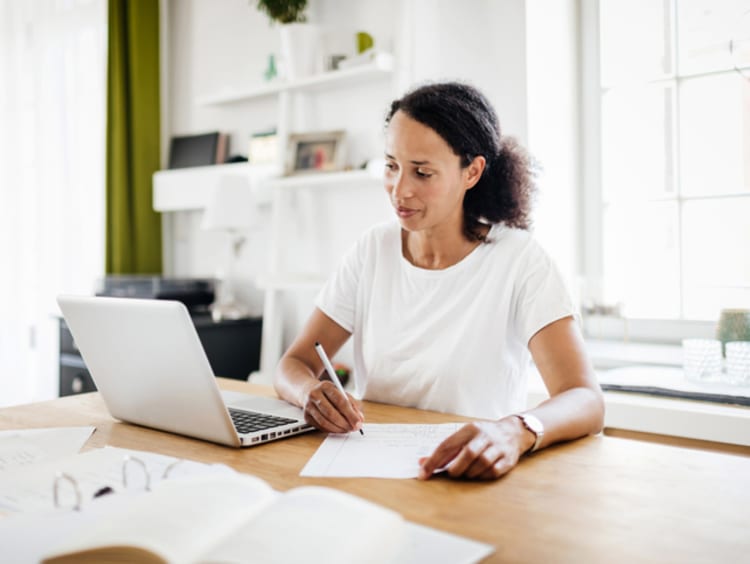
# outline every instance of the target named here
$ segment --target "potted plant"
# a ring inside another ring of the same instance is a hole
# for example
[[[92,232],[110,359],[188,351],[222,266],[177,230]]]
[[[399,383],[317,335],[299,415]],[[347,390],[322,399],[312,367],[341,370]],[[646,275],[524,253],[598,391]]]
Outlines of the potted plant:
[[[317,28],[308,22],[306,16],[307,0],[258,0],[257,5],[258,9],[267,15],[272,23],[280,23],[281,56],[287,79],[291,80],[315,73],[318,56],[318,40],[319,36]]]
[[[267,15],[272,22],[278,22],[284,24],[306,22],[305,10],[307,5],[307,0],[258,0],[257,6],[259,10]]]

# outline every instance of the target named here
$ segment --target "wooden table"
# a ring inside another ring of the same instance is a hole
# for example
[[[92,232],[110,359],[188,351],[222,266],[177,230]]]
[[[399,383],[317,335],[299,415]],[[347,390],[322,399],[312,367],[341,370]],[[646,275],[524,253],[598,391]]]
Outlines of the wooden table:
[[[338,488],[399,511],[407,519],[492,544],[497,550],[487,562],[750,562],[750,456],[715,453],[602,436],[551,447],[527,458],[505,478],[491,483],[459,481],[438,477],[425,482],[414,480],[303,478],[298,474],[324,438],[322,432],[310,433],[246,449],[238,450],[118,422],[110,417],[98,393],[91,393],[40,403],[0,409],[0,429],[85,425],[97,426],[84,451],[108,445],[154,452],[206,462],[219,462],[262,478],[279,490],[313,484]],[[365,402],[366,421],[435,423],[462,420],[454,416]],[[271,389],[236,381],[219,379],[221,388],[272,395]]]

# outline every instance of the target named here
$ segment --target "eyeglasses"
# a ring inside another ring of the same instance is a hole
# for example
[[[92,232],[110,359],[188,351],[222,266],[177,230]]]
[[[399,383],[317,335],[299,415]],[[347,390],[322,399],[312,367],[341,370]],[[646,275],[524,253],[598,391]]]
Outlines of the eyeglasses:
[[[55,507],[58,508],[63,507],[60,501],[60,496],[61,484],[67,482],[70,486],[75,494],[75,504],[73,508],[76,512],[81,510],[83,497],[81,493],[81,489],[75,477],[65,472],[57,472],[53,485],[53,496]],[[134,465],[142,470],[144,478],[144,491],[151,491],[151,478],[147,466],[144,461],[137,457],[129,455],[123,457],[122,468],[122,484],[125,489],[128,489],[128,477],[129,473],[128,469]],[[94,493],[92,498],[94,499],[114,492],[113,488],[109,486],[103,486]],[[173,462],[164,469],[161,479],[167,479],[174,468],[182,462],[181,459]]]

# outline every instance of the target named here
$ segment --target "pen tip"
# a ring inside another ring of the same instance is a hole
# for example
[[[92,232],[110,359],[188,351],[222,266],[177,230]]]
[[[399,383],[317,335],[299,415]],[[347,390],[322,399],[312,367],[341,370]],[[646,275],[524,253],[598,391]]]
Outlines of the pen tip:
[[[317,341],[316,340],[315,345],[316,347],[320,345],[321,344]]]
[[[360,427],[359,431],[361,435],[364,435],[364,433],[362,429]]]

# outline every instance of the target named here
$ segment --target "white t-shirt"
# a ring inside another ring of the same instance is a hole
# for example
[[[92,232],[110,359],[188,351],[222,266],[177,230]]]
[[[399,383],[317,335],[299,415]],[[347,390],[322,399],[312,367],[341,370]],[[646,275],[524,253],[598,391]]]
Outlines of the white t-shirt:
[[[457,264],[442,270],[429,270],[416,267],[403,257],[400,224],[396,221],[377,225],[366,232],[344,258],[338,269],[318,295],[315,306],[354,336],[354,395],[367,400],[495,420],[526,408],[527,374],[531,364],[528,342],[535,333],[553,321],[575,314],[575,309],[559,272],[549,257],[527,231],[494,225],[489,233],[490,243],[481,244]]]

